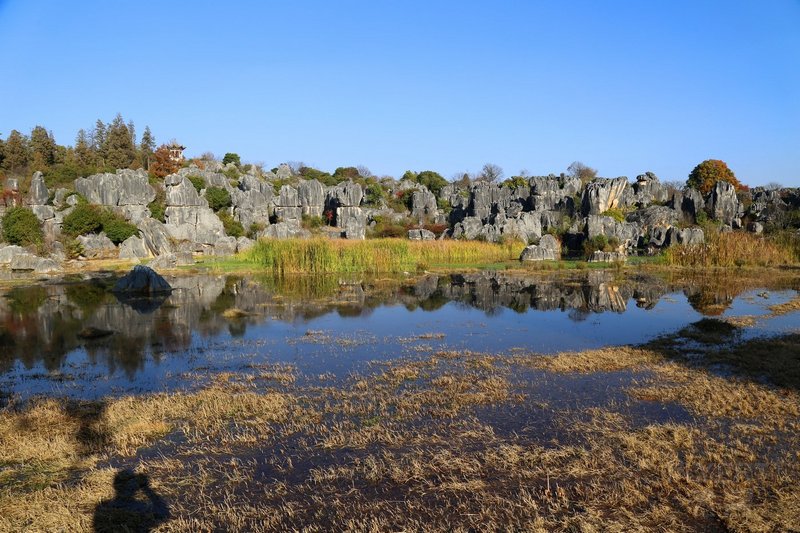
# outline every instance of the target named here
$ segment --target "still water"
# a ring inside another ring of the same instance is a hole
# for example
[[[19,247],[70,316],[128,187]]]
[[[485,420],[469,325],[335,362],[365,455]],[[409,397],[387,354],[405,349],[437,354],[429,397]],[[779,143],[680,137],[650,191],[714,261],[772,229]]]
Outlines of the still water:
[[[774,334],[800,327],[797,313],[767,319],[770,306],[794,299],[800,287],[800,277],[745,282],[728,277],[669,280],[653,275],[631,275],[619,280],[611,272],[593,271],[558,275],[518,276],[495,271],[445,276],[431,275],[409,279],[342,279],[335,277],[302,277],[277,280],[267,277],[196,275],[167,278],[175,290],[171,295],[155,300],[121,300],[111,293],[112,277],[73,281],[63,280],[4,288],[0,300],[0,395],[24,397],[41,394],[93,399],[98,397],[192,388],[222,372],[251,373],[270,365],[292,365],[300,375],[340,377],[369,370],[369,362],[449,350],[499,353],[522,352],[550,353],[643,342],[677,330],[706,316],[764,316],[746,335]]]

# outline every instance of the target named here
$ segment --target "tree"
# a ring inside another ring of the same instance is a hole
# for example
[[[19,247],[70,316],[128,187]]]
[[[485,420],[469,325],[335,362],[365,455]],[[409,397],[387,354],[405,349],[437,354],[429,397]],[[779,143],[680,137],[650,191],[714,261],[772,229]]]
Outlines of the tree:
[[[583,185],[585,185],[596,178],[597,174],[597,170],[586,165],[579,161],[574,161],[567,169],[567,175],[571,177],[580,179]]]
[[[76,162],[83,167],[87,167],[93,164],[93,155],[88,135],[84,129],[80,129],[76,137],[74,151]]]
[[[778,182],[770,182],[765,185],[764,184],[764,189],[770,191],[780,190],[781,189],[785,187],[780,183]]]
[[[105,162],[106,166],[115,169],[128,168],[134,160],[136,155],[130,132],[121,115],[119,113],[108,127],[104,147],[106,158]]]
[[[222,162],[223,165],[228,165],[226,164],[232,163],[238,166],[241,164],[240,156],[236,153],[231,153],[229,152],[224,155]]]
[[[351,179],[357,179],[360,175],[358,169],[355,167],[337,167],[333,173],[333,177],[340,181]]]
[[[30,161],[30,156],[28,140],[18,130],[12,130],[5,143],[4,150],[4,167],[12,173],[17,174],[23,174],[27,171],[27,167]]]
[[[30,140],[30,144],[35,170],[44,170],[55,163],[56,157],[56,144],[52,134],[47,131],[44,127],[37,125],[32,129]]]
[[[481,181],[490,182],[494,182],[499,180],[503,178],[504,173],[501,167],[497,165],[490,163],[486,163],[482,168],[480,174],[478,178]]]
[[[180,169],[181,164],[170,157],[170,148],[166,145],[162,144],[155,151],[153,155],[152,161],[148,170],[153,175],[157,177],[164,177],[173,173]]]
[[[141,139],[139,147],[142,165],[145,169],[149,169],[150,160],[152,157],[155,150],[155,140],[148,125],[146,126]]]
[[[105,158],[104,149],[106,138],[106,125],[102,120],[98,119],[92,132],[92,148],[101,160]]]
[[[690,187],[697,189],[703,194],[708,194],[714,187],[718,181],[726,181],[733,185],[737,190],[745,189],[724,161],[708,159],[702,162],[695,167],[689,175],[686,184]]]
[[[434,195],[438,196],[441,191],[448,183],[441,175],[434,171],[426,170],[417,174],[415,181],[429,189]]]

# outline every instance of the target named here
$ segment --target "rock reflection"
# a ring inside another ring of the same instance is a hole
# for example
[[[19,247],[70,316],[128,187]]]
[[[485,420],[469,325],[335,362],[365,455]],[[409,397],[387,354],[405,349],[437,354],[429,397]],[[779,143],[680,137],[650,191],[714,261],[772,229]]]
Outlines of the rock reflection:
[[[705,279],[671,282],[656,276],[633,275],[617,280],[612,272],[594,271],[557,276],[525,277],[503,272],[481,272],[447,275],[429,275],[411,281],[389,280],[343,280],[335,277],[259,278],[201,275],[170,279],[174,291],[158,299],[117,299],[109,290],[112,279],[8,289],[0,300],[0,374],[9,371],[17,362],[29,369],[39,365],[49,373],[61,369],[70,353],[82,349],[91,363],[104,365],[112,372],[121,371],[131,377],[144,368],[147,360],[159,361],[163,353],[189,350],[193,333],[207,338],[226,333],[235,338],[245,336],[248,326],[270,320],[292,321],[308,320],[335,312],[341,318],[368,316],[377,307],[401,305],[410,310],[435,311],[452,302],[481,310],[490,315],[506,309],[519,313],[534,311],[562,311],[573,321],[584,321],[592,313],[611,312],[623,314],[631,303],[642,309],[652,309],[664,295],[683,291],[691,305],[702,314],[721,314],[739,293],[756,286],[733,279]],[[89,328],[114,331],[110,336],[83,340],[78,333]]]

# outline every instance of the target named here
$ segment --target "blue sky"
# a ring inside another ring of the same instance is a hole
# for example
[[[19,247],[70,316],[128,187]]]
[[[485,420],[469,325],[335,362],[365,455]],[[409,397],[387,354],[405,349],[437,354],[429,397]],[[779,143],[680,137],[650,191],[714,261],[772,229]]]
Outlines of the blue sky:
[[[369,1],[217,2],[203,1],[75,2],[0,0],[0,133],[5,137],[12,128],[27,132],[38,123],[52,130],[59,144],[72,144],[78,128],[90,128],[98,117],[110,121],[118,111],[135,122],[139,133],[149,124],[159,142],[175,138],[188,146],[188,154],[238,152],[244,160],[273,166],[284,161],[301,161],[323,169],[362,164],[377,174],[399,175],[407,169],[434,169],[449,178],[456,172],[476,171],[486,162],[498,163],[509,176],[524,168],[532,174],[560,173],[574,160],[584,161],[605,176],[633,176],[651,169],[664,180],[684,180],[694,165],[707,158],[724,159],[743,182],[753,185],[774,181],[800,187],[800,4],[797,0],[628,2],[565,1],[519,2]]]

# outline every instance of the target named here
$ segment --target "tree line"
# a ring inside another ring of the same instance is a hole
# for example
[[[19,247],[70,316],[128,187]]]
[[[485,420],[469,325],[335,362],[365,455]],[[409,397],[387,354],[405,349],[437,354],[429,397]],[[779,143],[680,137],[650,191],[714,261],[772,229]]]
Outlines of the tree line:
[[[156,151],[155,138],[147,125],[138,140],[133,120],[126,122],[120,113],[108,124],[99,118],[91,130],[81,129],[77,132],[73,146],[57,144],[52,132],[40,125],[35,126],[28,135],[12,129],[5,139],[0,138],[0,172],[9,177],[26,178],[36,171],[42,171],[49,185],[64,185],[79,177],[99,172],[143,168],[147,169],[154,164]]]

